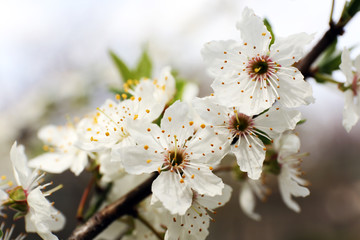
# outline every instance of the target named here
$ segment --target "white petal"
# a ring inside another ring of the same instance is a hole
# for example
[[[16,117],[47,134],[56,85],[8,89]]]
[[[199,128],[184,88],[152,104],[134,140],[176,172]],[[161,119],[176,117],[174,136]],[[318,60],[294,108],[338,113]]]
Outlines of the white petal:
[[[191,168],[186,168],[184,169],[185,175],[186,176],[183,180],[188,183],[190,187],[200,194],[204,194],[210,196],[221,195],[224,184],[222,181],[222,179],[218,177],[210,171],[210,169],[206,167],[200,167],[200,170]]]
[[[354,96],[352,90],[348,90],[344,92],[345,98],[345,100],[343,112],[343,119],[342,123],[347,132],[351,132],[350,131],[354,125],[358,122],[359,118],[360,104],[359,100],[359,96]]]
[[[193,106],[196,111],[205,122],[217,126],[222,126],[226,124],[223,122],[227,122],[228,117],[227,114],[228,112],[226,107],[220,105],[215,103],[215,101],[214,97],[207,97],[203,98],[197,98],[192,101]]]
[[[186,140],[193,134],[194,130],[193,124],[190,124],[191,120],[188,116],[189,112],[189,107],[187,103],[177,101],[169,107],[165,112],[163,117],[161,121],[161,129],[165,130],[165,135],[168,136],[168,141],[174,141],[174,136],[176,136],[179,141],[178,144],[183,145]]]
[[[169,210],[171,214],[175,214],[184,215],[187,210],[191,206],[192,200],[192,191],[190,187],[188,187],[186,181],[184,183],[180,183],[180,179],[178,175],[174,172],[167,171],[165,172],[161,172],[159,176],[155,179],[152,185],[152,191],[155,196],[162,202],[165,208]]]
[[[313,36],[306,33],[298,33],[284,38],[278,37],[276,38],[275,42],[271,47],[270,52],[270,58],[277,63],[283,66],[290,66],[301,59],[304,54],[304,47],[308,44],[313,40]]]
[[[301,113],[296,110],[287,110],[274,106],[264,113],[254,119],[254,124],[256,128],[268,134],[270,138],[274,138],[278,136],[283,132],[287,130],[291,130],[295,128],[297,123],[301,120]]]
[[[352,63],[348,49],[345,48],[342,53],[341,58],[341,63],[339,67],[341,71],[345,74],[346,78],[346,83],[349,87],[352,84],[353,80]],[[359,72],[359,69],[358,70]]]
[[[51,173],[56,173],[58,174],[63,172],[70,168],[71,165],[74,160],[76,161],[78,159],[74,159],[71,155],[67,154],[53,153],[45,153],[29,161],[29,166],[32,168],[38,168],[44,171]]]
[[[11,148],[10,155],[11,161],[13,166],[13,170],[16,181],[18,185],[24,186],[28,184],[27,182],[28,178],[31,174],[30,170],[27,165],[27,158],[25,154],[24,146],[22,145],[16,146],[18,145],[15,141]]]
[[[246,56],[237,53],[242,50],[239,47],[239,43],[233,40],[229,40],[225,41],[213,41],[206,43],[201,51],[205,63],[208,67],[207,69],[209,74],[214,77],[224,76],[231,75],[235,70],[239,68],[237,63],[241,62],[246,61]]]
[[[252,191],[248,182],[244,182],[244,183],[239,194],[239,203],[242,210],[246,215],[252,219],[257,221],[261,220],[261,216],[257,213],[254,212],[256,203],[256,199]]]
[[[237,161],[238,165],[240,166],[240,170],[248,173],[249,178],[254,179],[259,179],[261,175],[263,162],[265,158],[265,147],[259,138],[253,137],[249,137],[249,134],[246,138],[241,136],[235,144],[231,145],[231,151],[235,154]]]
[[[282,161],[285,157],[289,155],[298,153],[298,152],[300,148],[300,140],[298,136],[297,135],[290,133],[286,132],[281,135],[281,136],[274,140],[274,149],[279,152],[278,153],[278,159],[279,163],[283,163],[283,161]]]
[[[230,199],[232,191],[232,188],[228,185],[225,184],[224,188],[222,190],[222,194],[220,195],[215,196],[211,197],[204,195],[197,195],[196,201],[201,205],[208,208],[209,209],[215,209],[226,204]]]
[[[300,212],[300,208],[299,206],[292,198],[292,196],[299,197],[304,197],[309,195],[310,193],[308,189],[307,188],[300,185],[299,184],[296,179],[297,177],[290,171],[292,171],[290,166],[286,164],[283,164],[282,167],[280,175],[278,177],[279,187],[282,198],[285,203],[288,207],[296,212]]]
[[[245,46],[252,50],[254,55],[258,53],[263,53],[267,51],[271,40],[271,36],[264,24],[262,19],[254,14],[253,10],[246,7],[243,11],[241,20],[236,25],[237,29],[240,30],[242,40],[243,40],[244,44],[247,43]]]
[[[121,155],[122,163],[125,169],[128,173],[133,174],[150,173],[156,171],[162,165],[163,161],[162,155],[159,153],[155,153],[155,151],[151,148],[146,149],[142,146],[131,146],[133,147],[121,148],[115,150]]]
[[[77,176],[84,170],[88,163],[88,155],[86,152],[82,151],[78,150],[75,155],[71,156],[73,157],[73,161],[71,166],[70,169],[73,173]]]
[[[138,145],[143,145],[141,146],[147,145],[153,149],[156,150],[160,152],[164,150],[164,148],[168,148],[168,144],[166,139],[160,128],[160,127],[155,124],[149,123],[145,123],[140,120],[138,121],[132,121],[128,123],[128,131],[130,135]]]
[[[59,239],[51,233],[51,231],[58,231],[63,228],[65,223],[65,219],[63,215],[57,210],[53,207],[51,205],[45,198],[38,187],[30,192],[28,196],[27,201],[29,205],[29,213],[27,214],[25,219],[26,223],[26,231],[31,232],[35,231],[44,239],[50,239],[48,240]]]
[[[354,62],[354,66],[356,70],[356,71],[358,74],[358,79],[360,76],[359,77],[360,69],[360,55],[359,55],[355,58]]]
[[[290,67],[287,70],[281,69],[276,73],[277,77],[279,80],[277,83],[279,87],[276,89],[280,98],[279,101],[282,105],[289,108],[293,108],[298,107],[302,105],[307,105],[314,102],[313,92],[311,86],[308,82],[304,81],[303,75],[295,68]]]

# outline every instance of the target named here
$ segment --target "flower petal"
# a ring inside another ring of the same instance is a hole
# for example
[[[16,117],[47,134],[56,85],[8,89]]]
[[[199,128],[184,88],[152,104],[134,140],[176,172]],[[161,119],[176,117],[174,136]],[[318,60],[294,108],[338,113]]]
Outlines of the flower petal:
[[[290,66],[299,61],[303,56],[305,52],[304,49],[305,45],[309,44],[313,40],[313,36],[306,33],[297,33],[299,34],[294,34],[284,38],[277,37],[275,43],[271,46],[270,51],[270,58],[277,63],[283,66]]]
[[[191,189],[186,182],[180,183],[178,175],[174,172],[167,171],[165,172],[161,172],[159,176],[155,179],[152,185],[152,191],[155,196],[162,202],[165,208],[169,210],[171,214],[175,214],[184,215],[187,210],[188,210],[192,203],[192,198],[193,194]]]
[[[268,31],[261,18],[254,14],[253,10],[246,7],[243,11],[241,20],[236,24],[237,29],[240,31],[242,40],[243,40],[245,46],[252,50],[253,55],[260,53],[262,54],[268,50],[271,39],[271,35]]]
[[[246,137],[240,137],[238,141],[235,144],[231,145],[231,151],[235,154],[237,161],[238,165],[240,166],[240,170],[248,173],[248,177],[252,179],[259,179],[261,175],[263,162],[265,158],[266,149],[260,139],[255,137],[250,137],[249,135]]]

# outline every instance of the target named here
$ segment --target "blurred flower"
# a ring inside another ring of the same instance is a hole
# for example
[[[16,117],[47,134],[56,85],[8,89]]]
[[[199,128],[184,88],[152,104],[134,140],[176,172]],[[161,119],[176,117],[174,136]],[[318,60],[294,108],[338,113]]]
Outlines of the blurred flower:
[[[360,113],[360,100],[358,95],[360,90],[360,55],[355,59],[354,64],[351,62],[349,50],[345,48],[341,56],[341,61],[340,68],[346,77],[345,87],[349,89],[345,91],[345,101],[343,113],[343,125],[347,132],[350,132],[351,128],[356,124],[359,119]]]

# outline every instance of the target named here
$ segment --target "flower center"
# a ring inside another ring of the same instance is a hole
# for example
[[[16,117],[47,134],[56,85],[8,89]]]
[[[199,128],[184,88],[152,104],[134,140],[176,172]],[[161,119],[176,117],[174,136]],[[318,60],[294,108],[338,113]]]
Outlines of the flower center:
[[[267,80],[269,76],[273,74],[275,71],[275,66],[276,66],[272,60],[267,56],[265,55],[266,56],[262,56],[254,57],[249,61],[247,66],[246,67],[247,71],[251,78],[252,78],[256,80]]]
[[[179,152],[172,151],[174,152],[170,152],[170,157],[169,157],[170,159],[169,160],[171,165],[173,166],[177,166],[183,163],[183,155]]]
[[[234,112],[236,113],[232,116],[231,117],[229,121],[229,127],[228,127],[232,132],[235,136],[235,134],[238,136],[247,134],[247,133],[250,129],[251,131],[253,124],[254,126],[252,118],[242,113],[240,113]]]
[[[263,74],[267,72],[268,70],[268,63],[265,61],[257,61],[259,62],[255,62],[252,67],[252,71],[257,74]]]

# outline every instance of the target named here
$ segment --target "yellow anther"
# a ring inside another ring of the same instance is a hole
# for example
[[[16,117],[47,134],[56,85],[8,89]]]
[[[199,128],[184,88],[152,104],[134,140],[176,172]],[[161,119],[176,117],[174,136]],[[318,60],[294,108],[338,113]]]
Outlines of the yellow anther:
[[[149,159],[145,162],[149,163],[153,160]]]
[[[1,180],[5,180],[6,178],[7,177],[3,175],[2,177],[1,175]]]
[[[172,118],[170,117],[168,117],[169,122],[171,122]]]
[[[144,148],[146,150],[148,150],[149,146],[147,145],[145,145]]]
[[[182,179],[180,179],[180,183],[184,183],[184,180]]]
[[[209,169],[212,170],[213,170],[213,167],[210,166]]]
[[[150,113],[150,110],[148,109],[146,109],[146,113]]]
[[[135,114],[134,116],[134,120],[136,120],[138,118],[138,114]]]
[[[124,93],[121,95],[123,99],[127,99],[127,94]]]
[[[118,101],[119,100],[121,99],[120,94],[116,94],[115,97]]]
[[[140,96],[138,99],[139,103],[142,99]]]
[[[135,99],[135,97],[133,96],[130,98],[133,102]]]
[[[191,126],[195,123],[192,121],[190,121],[189,124]]]
[[[205,124],[201,124],[200,127],[204,129],[206,127]]]
[[[111,134],[108,132],[106,132],[105,135],[108,136]]]
[[[49,146],[47,145],[43,145],[43,150],[45,151],[49,151]]]
[[[13,186],[13,182],[11,181],[10,181],[7,183],[9,187]]]

